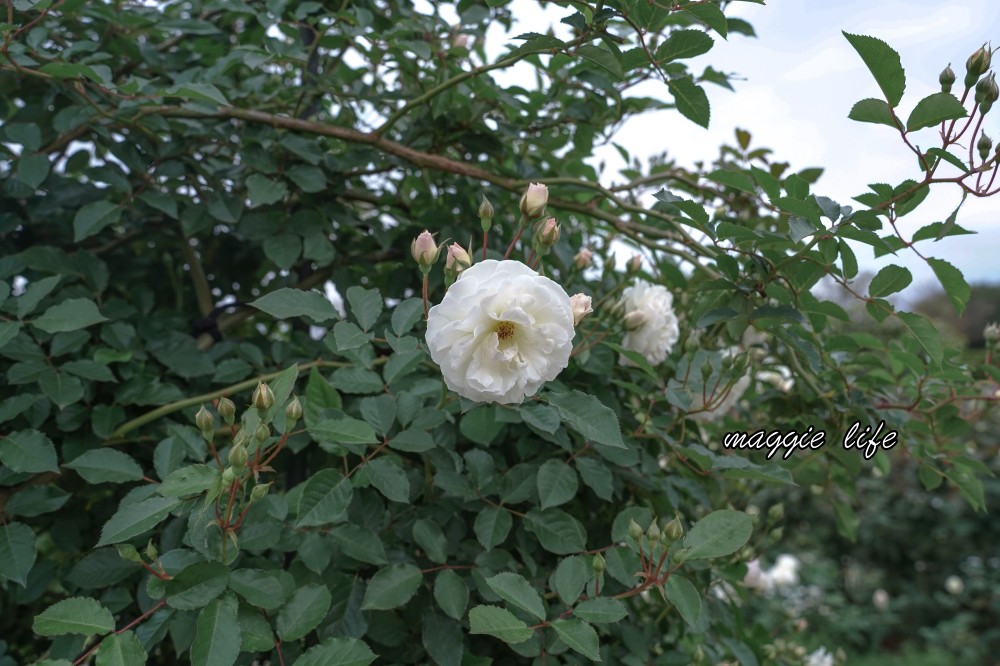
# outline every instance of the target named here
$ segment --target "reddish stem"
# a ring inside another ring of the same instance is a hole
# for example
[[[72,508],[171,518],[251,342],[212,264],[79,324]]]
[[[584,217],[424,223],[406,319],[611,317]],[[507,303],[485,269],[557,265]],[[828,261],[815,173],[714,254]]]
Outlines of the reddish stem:
[[[523,232],[524,228],[522,225],[518,230],[515,236],[512,240],[507,250],[504,255],[503,259],[508,259],[513,250],[516,243],[520,238]]]

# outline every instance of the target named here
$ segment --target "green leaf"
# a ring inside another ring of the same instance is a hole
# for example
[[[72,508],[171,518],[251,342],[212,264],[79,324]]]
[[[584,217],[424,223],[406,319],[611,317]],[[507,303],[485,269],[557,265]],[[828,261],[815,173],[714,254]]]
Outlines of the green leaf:
[[[351,322],[345,321],[338,321],[333,328],[334,337],[337,347],[337,351],[346,351],[358,348],[366,344],[371,340],[371,336],[362,331],[358,326]]]
[[[287,185],[282,181],[274,181],[260,174],[253,174],[246,179],[246,185],[248,193],[249,202],[249,208],[255,208],[261,206],[274,204],[282,200],[287,195]]]
[[[571,466],[558,459],[551,459],[542,464],[537,474],[536,481],[542,509],[558,506],[572,500],[576,495],[578,488],[578,481],[576,472]]]
[[[505,540],[512,526],[512,518],[506,510],[496,507],[487,507],[479,512],[476,517],[473,528],[477,539],[486,550],[490,550]]]
[[[297,165],[288,169],[287,174],[289,179],[300,189],[304,192],[311,193],[315,193],[323,191],[327,185],[326,177],[322,169],[315,166],[305,165]]]
[[[741,171],[718,169],[707,175],[707,178],[741,191],[756,195],[756,188],[755,183],[751,176]]]
[[[404,503],[409,503],[410,486],[409,479],[402,467],[386,457],[380,457],[366,463],[363,468],[372,484],[385,497],[395,502]]]
[[[180,497],[198,494],[210,489],[216,482],[221,481],[221,475],[217,468],[204,464],[194,464],[179,468],[170,473],[157,488],[157,494],[168,497]]]
[[[330,301],[322,294],[317,291],[308,291],[286,287],[268,293],[248,304],[278,319],[284,319],[303,316],[308,317],[318,323],[337,318],[337,313]]]
[[[946,261],[935,258],[927,258],[927,262],[931,267],[956,309],[957,313],[961,316],[971,296],[971,289],[961,271]]]
[[[285,599],[285,593],[278,579],[272,572],[260,569],[237,569],[230,574],[228,584],[231,589],[253,606],[269,610],[277,608],[283,604]]]
[[[285,605],[279,611],[276,622],[276,632],[283,641],[294,641],[302,638],[318,626],[328,612],[332,602],[332,595],[325,585],[319,584],[311,584],[299,587]]]
[[[936,92],[920,100],[916,105],[907,120],[906,127],[909,132],[936,125],[944,121],[967,117],[967,111],[964,106],[953,94],[944,92]]]
[[[32,529],[25,525],[17,522],[11,522],[0,526],[0,579],[6,578],[19,584],[24,588],[27,584],[27,577],[36,560],[35,534]]]
[[[75,215],[73,224],[74,232],[74,242],[79,242],[98,233],[108,226],[119,223],[123,209],[107,200],[101,200],[82,206]]]
[[[38,379],[39,386],[48,397],[61,409],[82,399],[84,392],[83,386],[79,379],[57,371],[46,371]]]
[[[526,33],[513,38],[526,40],[524,44],[510,51],[505,58],[505,59],[517,56],[546,51],[557,51],[561,49],[565,46],[564,42],[550,35],[535,33]]]
[[[599,641],[596,630],[589,624],[580,620],[570,619],[555,620],[551,625],[561,640],[569,647],[583,655],[592,661],[600,662]]]
[[[572,555],[561,560],[553,576],[553,584],[556,592],[562,602],[569,606],[575,604],[584,590],[586,584],[591,578],[593,570],[587,559],[579,555]]]
[[[376,659],[377,657],[363,641],[355,638],[330,638],[306,650],[291,666],[366,666]]]
[[[943,345],[940,333],[931,322],[917,314],[905,312],[898,312],[897,316],[905,327],[924,349],[935,364],[940,364],[943,358]]]
[[[0,461],[14,472],[22,473],[59,472],[58,463],[55,448],[50,440],[42,433],[36,430],[23,430],[0,437]]]
[[[526,528],[534,534],[544,549],[554,554],[565,555],[575,553],[585,549],[586,545],[586,532],[582,524],[574,517],[560,509],[547,509],[543,510],[534,510],[528,513],[526,519]]]
[[[18,161],[17,172],[18,179],[33,190],[38,188],[48,176],[51,165],[46,155],[42,154],[34,153],[32,154],[22,155]]]
[[[878,84],[890,106],[895,107],[900,103],[905,87],[905,76],[898,53],[882,40],[868,36],[851,34],[843,31],[845,37],[859,54]]]
[[[451,569],[444,569],[438,573],[434,583],[433,596],[439,607],[450,617],[457,620],[461,620],[467,606],[470,596],[468,587],[461,577]]]
[[[21,323],[17,321],[0,321],[0,349],[17,336],[22,327]]]
[[[499,607],[488,605],[480,605],[473,608],[469,613],[470,634],[486,634],[497,638],[509,644],[516,644],[525,642],[532,636],[533,630],[507,610]]]
[[[401,302],[393,309],[391,317],[391,323],[393,330],[397,336],[402,336],[409,332],[416,323],[422,318],[423,312],[423,307],[422,300],[417,298],[411,298]]]
[[[83,597],[73,597],[56,603],[35,617],[32,626],[35,633],[42,636],[56,636],[68,634],[74,634],[86,636],[111,632],[115,627],[114,619],[110,611],[95,599]]]
[[[347,288],[346,297],[352,313],[363,330],[367,331],[372,328],[382,311],[383,305],[382,297],[377,289],[367,289],[357,286]]]
[[[912,281],[912,275],[908,269],[895,265],[888,265],[879,271],[872,280],[869,286],[869,294],[873,297],[882,297],[900,291],[908,286]]]
[[[693,122],[703,127],[708,128],[710,120],[710,106],[708,98],[703,89],[687,77],[668,80],[668,87],[675,100],[676,107],[680,113]]]
[[[505,572],[486,579],[487,585],[499,596],[510,604],[532,615],[540,620],[545,621],[545,608],[540,595],[525,578],[515,573]]]
[[[447,561],[448,541],[441,529],[436,523],[426,519],[418,519],[413,526],[413,539],[424,551],[428,559],[437,563],[443,563]]]
[[[181,610],[197,610],[203,608],[211,601],[223,593],[229,583],[229,568],[224,564],[217,562],[200,562],[188,566],[171,579],[166,582],[166,599],[168,606]]]
[[[324,444],[366,445],[379,443],[374,430],[368,423],[349,417],[324,420],[308,428],[309,434],[318,441],[321,447],[329,450]]]
[[[678,611],[688,625],[696,626],[701,614],[701,598],[695,587],[690,581],[674,572],[668,579],[664,587],[664,591],[666,598]]]
[[[713,4],[688,4],[680,7],[698,20],[714,30],[726,39],[728,32],[728,24],[726,16],[719,7]]]
[[[195,634],[190,650],[191,666],[231,666],[237,659],[242,641],[242,634],[238,619],[238,603],[235,597],[230,594],[226,594],[210,602],[198,615],[195,625]]]
[[[97,546],[108,545],[122,542],[139,535],[151,529],[165,519],[170,512],[181,504],[181,500],[168,497],[154,497],[137,502],[120,505],[119,509],[104,526]]]
[[[396,564],[379,570],[368,583],[361,606],[361,610],[389,610],[402,606],[410,600],[422,583],[422,573],[417,567],[411,564]]]
[[[203,83],[186,83],[172,87],[166,92],[166,95],[199,101],[213,102],[220,105],[229,106],[230,103],[217,87],[211,84]]]
[[[383,543],[376,532],[364,526],[349,523],[335,527],[330,533],[332,538],[340,547],[343,553],[347,556],[363,562],[379,565],[388,564]]]
[[[682,546],[687,549],[687,560],[719,557],[731,554],[746,544],[752,532],[752,518],[744,512],[729,510],[718,510],[707,515],[695,524],[683,539]]]
[[[702,31],[690,29],[674,30],[670,35],[660,46],[656,51],[656,58],[658,62],[662,62],[695,57],[710,51],[714,44],[714,40]]]
[[[39,71],[58,79],[85,77],[97,83],[102,84],[105,82],[97,73],[94,69],[86,65],[66,62],[55,61],[46,64],[39,68]]]
[[[83,298],[76,298],[63,301],[50,307],[38,318],[33,321],[34,326],[48,333],[53,333],[77,330],[108,320],[101,315],[95,303],[89,299]]]
[[[926,151],[926,154],[932,156],[937,157],[946,161],[957,168],[964,173],[968,173],[969,167],[962,159],[951,153],[943,149],[936,147],[932,147]],[[913,240],[917,240],[916,235]],[[934,223],[938,225],[943,223]],[[964,232],[968,234],[973,232]]]
[[[609,51],[591,44],[586,44],[577,48],[575,54],[587,60],[609,72],[617,79],[621,79],[624,76],[621,64],[614,54]]]
[[[132,629],[118,634],[113,634],[107,637],[101,642],[100,647],[96,655],[96,666],[134,666],[147,663],[148,655],[141,642]]]
[[[323,469],[315,474],[306,482],[298,503],[297,511],[298,519],[295,525],[297,528],[323,525],[336,522],[343,517],[353,496],[353,487],[350,480],[334,469]]]
[[[573,615],[588,622],[599,623],[614,623],[620,621],[628,615],[628,610],[620,600],[612,597],[596,597],[585,601],[573,609]]]
[[[132,457],[118,450],[106,448],[88,450],[63,466],[74,470],[89,483],[93,484],[102,483],[120,483],[141,480],[144,475],[141,467]]]
[[[874,98],[867,98],[856,103],[848,114],[848,118],[859,122],[863,122],[887,125],[894,128],[898,128],[896,122],[892,117],[891,107],[883,100]]]
[[[570,392],[549,394],[548,403],[558,410],[561,418],[584,437],[596,443],[621,448],[626,448],[622,438],[618,419],[613,411],[593,396],[575,390]]]

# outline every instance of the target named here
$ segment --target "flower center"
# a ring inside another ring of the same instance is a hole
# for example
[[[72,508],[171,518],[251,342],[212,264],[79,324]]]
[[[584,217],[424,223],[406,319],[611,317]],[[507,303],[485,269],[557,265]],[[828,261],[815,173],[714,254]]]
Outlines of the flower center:
[[[506,321],[500,321],[495,326],[493,330],[496,333],[501,344],[510,340],[516,334],[516,325],[514,322]]]

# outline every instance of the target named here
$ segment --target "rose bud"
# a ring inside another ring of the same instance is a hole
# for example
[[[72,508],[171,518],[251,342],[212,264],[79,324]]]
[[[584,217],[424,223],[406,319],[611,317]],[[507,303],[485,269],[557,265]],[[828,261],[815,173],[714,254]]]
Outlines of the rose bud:
[[[531,220],[539,218],[543,215],[548,199],[548,190],[546,185],[531,182],[520,200],[520,210],[524,218]]]
[[[574,326],[578,325],[585,317],[593,312],[592,305],[592,298],[582,293],[578,293],[570,298],[570,303],[572,308],[574,321]]]
[[[574,263],[577,269],[583,270],[591,265],[592,261],[592,253],[588,248],[583,248],[574,256]]]
[[[439,248],[429,231],[425,230],[415,239],[411,242],[411,255],[421,268],[425,270],[429,269],[437,261],[439,254]]]

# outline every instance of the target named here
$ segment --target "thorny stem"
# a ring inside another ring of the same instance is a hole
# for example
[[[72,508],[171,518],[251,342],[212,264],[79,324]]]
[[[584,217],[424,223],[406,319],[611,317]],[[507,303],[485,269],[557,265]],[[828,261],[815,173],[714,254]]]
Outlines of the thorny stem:
[[[111,635],[119,635],[131,629],[147,619],[158,610],[166,605],[166,600],[162,599],[127,625],[111,633],[104,636],[99,640],[85,652],[73,661],[73,666],[79,666],[87,661],[92,654],[98,650],[104,639]]]

